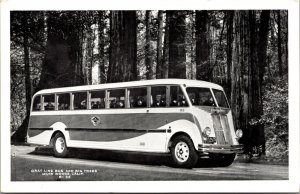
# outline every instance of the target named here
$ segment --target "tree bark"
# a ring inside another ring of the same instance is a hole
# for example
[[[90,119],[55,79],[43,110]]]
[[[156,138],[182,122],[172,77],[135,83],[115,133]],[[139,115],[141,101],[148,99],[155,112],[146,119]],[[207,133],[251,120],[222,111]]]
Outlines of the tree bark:
[[[168,77],[171,78],[186,78],[186,56],[185,41],[186,33],[185,24],[186,12],[184,11],[167,11],[167,14],[169,18],[169,64],[170,64]]]
[[[108,74],[108,82],[119,82],[126,81],[137,80],[137,65],[136,61],[137,55],[137,34],[136,29],[137,25],[136,18],[136,11],[111,11],[110,16],[110,54]]]
[[[227,63],[227,91],[231,91],[231,75],[232,57],[232,52],[233,34],[233,27],[234,15],[234,11],[228,11],[226,12],[227,18],[227,23],[226,27],[227,31],[227,40],[226,38],[227,44],[226,49],[227,59],[226,57]]]
[[[104,20],[105,18],[105,12],[103,11],[98,11],[98,49],[99,55],[98,59],[99,63],[98,70],[98,83],[104,83],[106,82],[105,71],[105,53],[104,48],[105,44],[104,42],[105,38],[104,34],[105,24]]]
[[[24,13],[22,18],[23,30],[23,40],[24,56],[25,74],[25,92],[26,110],[26,114],[29,115],[30,111],[32,87],[31,84],[30,70],[29,51],[29,44],[28,46],[29,40],[28,35],[29,31],[28,26],[28,18],[29,20],[27,13]]]
[[[257,117],[260,118],[263,113],[263,104],[262,93],[263,79],[265,74],[265,70],[267,63],[266,63],[268,36],[269,28],[270,10],[263,10],[260,16],[260,24],[258,38],[257,51],[257,55],[259,70],[259,90],[260,94],[259,105],[257,108],[256,113],[257,113]],[[261,123],[258,127],[257,125],[259,132],[258,139],[259,143],[263,146],[263,153],[265,153],[265,138],[264,127]]]
[[[286,12],[286,17],[285,22],[286,20],[284,27],[285,30],[286,28],[285,35],[286,39],[285,40],[285,72],[284,70],[285,74],[288,74],[288,65],[289,67],[288,60],[289,62],[288,57],[288,28],[289,30],[288,25],[288,13],[286,10],[285,14]]]
[[[87,50],[86,59],[85,69],[86,71],[86,85],[91,85],[92,83],[92,75],[93,57],[93,30],[90,23],[89,25],[88,23],[87,28],[87,34],[86,45],[87,43],[86,52]]]
[[[145,56],[146,74],[146,79],[148,79],[148,80],[153,78],[152,62],[151,59],[151,38],[150,31],[151,15],[151,11],[147,10],[146,13],[145,21],[146,31],[146,35],[145,52]]]
[[[278,39],[277,45],[278,55],[278,60],[279,72],[279,76],[281,77],[283,76],[282,63],[282,48],[281,50],[282,46],[281,25],[281,17],[280,12],[282,11],[278,10],[276,11],[277,13],[277,17],[278,31],[278,35],[277,33]]]
[[[162,61],[163,69],[163,78],[168,78],[169,68],[169,21],[170,19],[169,14],[166,14],[165,30],[164,34],[164,38],[163,55],[163,63]]]
[[[163,45],[163,11],[159,10],[161,11],[158,11],[158,28],[157,45],[157,57],[156,74],[156,79],[163,78]]]
[[[212,77],[212,68],[209,61],[209,55],[210,55],[208,39],[209,35],[209,32],[207,31],[208,17],[208,12],[205,10],[201,11],[196,11],[196,79],[201,80],[210,81]]]
[[[12,142],[24,142],[26,136],[30,113],[31,100],[32,88],[30,75],[29,46],[29,35],[28,22],[29,18],[27,13],[23,12],[21,20],[22,24],[23,42],[24,57],[25,83],[25,100],[26,114],[25,118],[22,123],[18,129],[13,135],[11,138]]]

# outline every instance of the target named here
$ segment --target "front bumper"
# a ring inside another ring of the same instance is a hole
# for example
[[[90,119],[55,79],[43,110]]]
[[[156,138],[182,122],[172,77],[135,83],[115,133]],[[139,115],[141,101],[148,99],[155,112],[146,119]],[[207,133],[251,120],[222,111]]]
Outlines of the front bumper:
[[[205,145],[199,144],[198,147],[198,152],[207,153],[243,153],[244,149],[243,151],[244,146],[240,144],[241,145],[218,145],[212,144],[214,145],[204,144]]]

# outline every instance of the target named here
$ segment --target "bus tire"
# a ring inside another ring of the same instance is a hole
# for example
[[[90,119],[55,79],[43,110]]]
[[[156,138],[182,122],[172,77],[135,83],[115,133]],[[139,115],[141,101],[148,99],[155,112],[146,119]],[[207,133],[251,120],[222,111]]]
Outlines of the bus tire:
[[[233,162],[235,158],[236,154],[234,153],[232,154],[210,154],[210,158],[212,159],[213,163],[220,167],[226,167],[230,166]]]
[[[67,156],[68,152],[68,150],[65,138],[63,134],[61,133],[57,133],[53,138],[53,146],[54,156],[57,157],[62,158]]]
[[[193,144],[193,143],[189,137],[180,135],[182,136],[180,136],[176,137],[173,141],[171,145],[170,152],[171,150],[172,163],[175,167],[186,168],[193,168],[196,164],[198,160],[198,156]]]

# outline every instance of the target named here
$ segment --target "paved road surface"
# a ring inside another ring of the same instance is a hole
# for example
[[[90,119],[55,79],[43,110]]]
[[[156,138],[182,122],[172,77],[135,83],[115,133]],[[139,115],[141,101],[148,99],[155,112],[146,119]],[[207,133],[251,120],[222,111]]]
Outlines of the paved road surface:
[[[288,180],[288,166],[262,164],[244,163],[235,162],[229,167],[215,167],[208,164],[205,160],[201,162],[193,169],[179,169],[168,166],[168,156],[158,156],[130,153],[122,153],[114,152],[78,149],[72,151],[70,158],[57,158],[53,157],[50,149],[43,147],[38,148],[27,146],[12,146],[12,161],[12,181],[49,181],[60,180],[73,181],[102,180],[109,181],[116,180],[120,181],[139,180],[151,181],[152,180]]]

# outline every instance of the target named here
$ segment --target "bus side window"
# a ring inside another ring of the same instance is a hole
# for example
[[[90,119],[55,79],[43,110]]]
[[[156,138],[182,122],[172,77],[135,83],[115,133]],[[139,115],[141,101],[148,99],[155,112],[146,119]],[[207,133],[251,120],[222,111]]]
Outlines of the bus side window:
[[[55,98],[54,94],[52,95],[43,95],[44,100],[43,107],[44,105],[44,110],[55,110]]]
[[[178,86],[171,86],[170,89],[170,107],[183,107],[187,106],[187,103],[182,91],[180,87]]]
[[[129,88],[129,102],[130,108],[136,108],[147,107],[147,88],[145,87],[141,88]]]
[[[90,102],[91,100],[91,109],[104,109],[105,107],[105,91],[91,91],[90,93],[91,97]]]
[[[58,96],[58,110],[69,110],[70,108],[70,94],[68,93],[64,93],[66,94],[60,94],[56,95]]]
[[[41,110],[41,100],[40,96],[37,96],[34,98],[32,110],[34,111],[38,111]]]
[[[151,87],[151,99],[152,97],[151,103],[151,107],[166,107],[166,86],[155,86]]]
[[[109,93],[109,107],[112,108],[124,108],[125,106],[125,89],[119,89],[115,90],[110,90]]]
[[[87,93],[85,92],[75,92],[77,93],[73,93],[74,97],[73,104],[74,110],[82,109],[86,109],[87,107]]]

